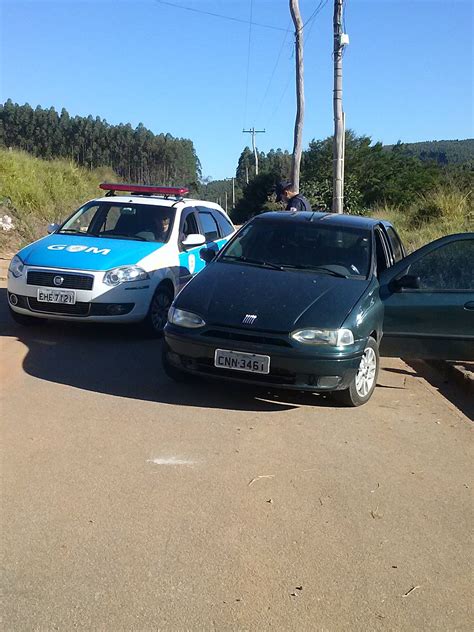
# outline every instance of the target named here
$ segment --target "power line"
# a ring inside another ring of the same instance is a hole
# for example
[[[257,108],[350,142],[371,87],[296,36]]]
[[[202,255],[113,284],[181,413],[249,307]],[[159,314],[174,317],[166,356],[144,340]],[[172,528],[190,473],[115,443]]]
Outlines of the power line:
[[[245,95],[244,108],[243,125],[245,126],[247,114],[248,94],[249,79],[250,65],[251,41],[252,28],[253,6],[253,0],[250,0],[250,12],[249,31],[248,38],[247,61],[246,82]]]
[[[277,68],[283,51],[284,46],[286,42],[289,31],[289,27],[290,23],[289,23],[283,40],[273,69],[263,97],[257,112],[256,118],[258,118],[269,91],[272,82]]]
[[[319,4],[318,5],[306,22],[304,23],[303,28],[303,29],[316,17],[322,10],[325,6],[327,4],[328,0],[320,0]]]
[[[239,18],[216,13],[203,10],[192,7],[185,6],[164,0],[155,0],[156,3],[169,6],[180,9],[185,10],[196,13],[207,15],[218,18],[236,22],[245,24],[249,24],[252,26],[258,26],[264,28],[281,31],[285,31],[284,28],[271,25],[254,22]]]
[[[316,22],[314,20],[317,16],[324,8],[327,4],[329,0],[321,0],[315,10],[304,24],[303,29],[310,23],[310,26],[305,39],[305,48],[308,41],[313,28]],[[273,111],[268,120],[268,124],[270,124],[280,107],[286,93],[288,89],[292,76],[292,70],[290,70],[287,81],[277,104]]]

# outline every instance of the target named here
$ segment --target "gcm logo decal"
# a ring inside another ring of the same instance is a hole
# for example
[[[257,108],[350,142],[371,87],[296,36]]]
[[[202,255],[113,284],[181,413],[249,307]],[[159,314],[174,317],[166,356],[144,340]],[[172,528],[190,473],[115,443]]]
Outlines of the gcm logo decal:
[[[83,252],[86,253],[99,254],[106,255],[110,253],[110,249],[99,249],[99,248],[82,245],[70,245],[54,244],[49,246],[48,245],[48,249],[56,251],[63,250],[73,253]]]

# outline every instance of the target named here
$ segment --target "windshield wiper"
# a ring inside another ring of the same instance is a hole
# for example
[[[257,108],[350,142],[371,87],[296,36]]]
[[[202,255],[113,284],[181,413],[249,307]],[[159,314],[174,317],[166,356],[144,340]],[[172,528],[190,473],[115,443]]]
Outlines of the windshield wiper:
[[[117,233],[103,235],[105,234],[98,234],[93,236],[108,238],[124,238],[132,240],[147,241],[149,241],[140,236],[127,234],[123,234]]]
[[[220,260],[231,260],[245,263],[258,266],[265,267],[282,271],[285,269],[281,266],[273,263],[247,257],[243,256],[223,255]]]
[[[62,229],[57,232],[60,234],[66,233],[69,234],[78,234],[82,236],[87,236],[91,237],[92,236],[96,236],[89,233],[74,229],[70,229],[66,228],[68,229]]]
[[[282,267],[284,268],[288,268],[302,270],[307,270],[329,274],[335,276],[342,278],[348,278],[348,275],[335,271],[328,267],[324,266],[299,265],[297,264],[283,264]]]

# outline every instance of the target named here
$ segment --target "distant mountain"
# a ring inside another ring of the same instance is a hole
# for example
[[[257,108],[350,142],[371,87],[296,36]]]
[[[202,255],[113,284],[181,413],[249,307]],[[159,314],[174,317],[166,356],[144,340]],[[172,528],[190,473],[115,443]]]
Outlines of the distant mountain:
[[[411,143],[402,143],[400,142],[395,145],[387,145],[383,147],[387,150],[392,150],[399,151],[404,155],[416,157],[423,161],[428,161],[435,162],[441,165],[459,165],[469,163],[474,164],[474,139],[467,139],[463,140],[450,140],[430,141]]]

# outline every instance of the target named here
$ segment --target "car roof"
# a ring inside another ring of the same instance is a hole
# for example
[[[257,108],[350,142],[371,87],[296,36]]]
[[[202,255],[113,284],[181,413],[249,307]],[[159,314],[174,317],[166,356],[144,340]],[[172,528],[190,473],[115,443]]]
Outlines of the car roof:
[[[169,207],[176,207],[181,204],[185,205],[204,206],[211,209],[226,213],[222,207],[215,203],[203,200],[198,200],[190,198],[180,198],[172,197],[166,198],[162,196],[142,195],[127,195],[115,196],[106,196],[92,200],[95,202],[109,202],[130,203],[130,202],[147,205],[153,205]]]
[[[253,220],[261,222],[289,222],[293,223],[320,222],[325,225],[338,226],[357,227],[368,230],[372,229],[376,224],[382,224],[385,226],[391,226],[390,222],[369,217],[352,215],[320,212],[300,211],[272,211],[263,213],[254,217]]]

